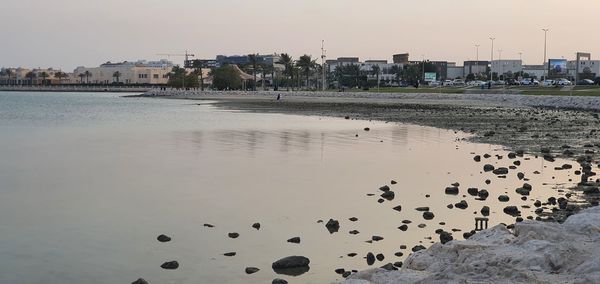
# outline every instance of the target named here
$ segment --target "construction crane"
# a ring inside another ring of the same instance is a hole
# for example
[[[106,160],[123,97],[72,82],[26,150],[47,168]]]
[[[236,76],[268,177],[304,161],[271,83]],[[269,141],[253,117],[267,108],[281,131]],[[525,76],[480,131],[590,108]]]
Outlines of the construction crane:
[[[169,60],[171,56],[181,57],[185,57],[184,65],[184,69],[186,68],[190,68],[190,62],[189,58],[191,57],[195,57],[195,55],[193,54],[188,53],[187,49],[184,54],[157,54],[157,56],[167,56]],[[182,79],[182,87],[185,91],[185,75],[184,75]],[[184,72],[184,74],[188,73],[186,72]]]
[[[158,56],[167,56],[170,61],[170,59],[171,56],[178,57],[185,57],[184,66],[185,68],[189,68],[191,66],[188,66],[190,61],[189,58],[191,57],[195,57],[195,55],[193,54],[188,53],[187,49],[184,54],[155,54]]]

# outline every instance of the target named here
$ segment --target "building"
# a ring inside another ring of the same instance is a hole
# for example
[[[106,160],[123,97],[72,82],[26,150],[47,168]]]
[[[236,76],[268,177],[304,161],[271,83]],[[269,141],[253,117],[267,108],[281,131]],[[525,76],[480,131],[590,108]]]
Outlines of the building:
[[[547,65],[523,65],[522,72],[529,78],[541,79],[546,75],[547,75],[548,70]]]
[[[591,53],[587,53],[577,52],[576,60],[568,61],[567,66],[569,76],[578,80],[587,79],[595,79],[596,77],[600,77],[600,60],[591,60]]]
[[[0,69],[0,84],[7,85],[29,85],[52,84],[67,83],[70,81],[68,75],[60,70],[49,68],[41,68],[29,69],[20,67],[18,68],[4,68]],[[62,76],[57,75],[62,73]]]
[[[487,75],[489,71],[488,70],[490,63],[489,61],[464,61],[463,65],[464,67],[464,71],[465,76],[470,74],[474,74],[474,75],[478,74]]]
[[[393,67],[397,66],[402,69],[403,65],[402,64],[390,63],[386,60],[366,60],[364,63],[360,63],[360,70],[366,73],[368,79],[372,80],[376,80],[378,77],[380,81],[392,83],[396,80],[396,75],[393,71]],[[372,72],[375,65],[379,68],[379,77]]]
[[[455,62],[454,64],[448,64],[447,69],[447,71],[446,80],[451,79],[455,79],[459,78],[463,79],[466,77],[465,72],[465,67],[463,66],[456,66]]]
[[[219,67],[225,65],[232,65],[234,64],[240,66],[250,64],[250,57],[247,55],[235,55],[231,56],[221,55],[217,55],[215,60],[217,64],[215,67]],[[280,55],[276,54],[269,54],[265,55],[257,55],[257,61],[261,64],[270,64],[272,65],[276,63],[281,59]]]
[[[510,73],[515,73],[523,71],[523,69],[522,60],[493,60],[491,64],[491,69],[492,73],[495,73],[499,75]]]
[[[408,64],[409,62],[409,53],[404,53],[400,54],[394,54],[393,57],[393,63],[400,64]]]
[[[97,67],[87,68],[89,67],[77,67],[74,71],[71,78],[71,83],[107,84],[117,83],[130,84],[145,84],[160,85],[168,83],[168,74],[172,71],[173,63],[164,59],[159,61],[146,61],[142,60],[134,62],[127,61],[116,63],[107,62]]]

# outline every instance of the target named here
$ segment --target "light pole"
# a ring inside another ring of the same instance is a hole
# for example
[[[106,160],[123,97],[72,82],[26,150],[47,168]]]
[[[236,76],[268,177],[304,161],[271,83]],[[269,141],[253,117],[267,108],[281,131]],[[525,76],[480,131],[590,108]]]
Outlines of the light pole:
[[[502,51],[504,50],[500,49],[497,51],[499,52],[499,56],[498,61],[499,59],[499,64],[501,64],[501,73],[498,77],[501,75],[504,77],[504,69],[504,65],[502,61]],[[502,78],[504,79],[506,78]]]
[[[476,70],[477,74],[479,73],[478,70],[479,52],[479,49],[480,45],[478,44],[475,45],[476,49],[476,61],[475,66],[476,64]],[[478,78],[478,76],[476,76],[476,81]]]
[[[547,58],[547,32],[550,30],[547,28],[545,28],[541,30],[544,31],[544,58],[543,62],[544,68],[544,76],[543,80],[546,80],[546,74],[547,66],[545,66]]]
[[[489,79],[491,82],[492,78],[492,69],[493,63],[494,43],[495,37],[491,37],[489,38],[491,41],[491,53],[490,70],[490,74]]]

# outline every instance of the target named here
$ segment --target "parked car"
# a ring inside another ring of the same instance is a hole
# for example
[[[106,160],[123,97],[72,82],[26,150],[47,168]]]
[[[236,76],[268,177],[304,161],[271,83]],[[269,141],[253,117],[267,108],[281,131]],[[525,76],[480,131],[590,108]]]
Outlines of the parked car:
[[[431,81],[427,83],[429,84],[428,85],[432,87],[437,87],[441,85],[442,83],[439,81]]]
[[[562,86],[568,86],[572,85],[572,82],[566,79],[562,78],[555,80],[555,85]]]
[[[583,86],[595,85],[595,82],[592,80],[588,79],[584,79],[579,81],[578,80],[577,85],[585,85]]]
[[[452,81],[452,85],[455,86],[461,86],[465,85],[465,81],[462,79],[455,79]]]
[[[546,87],[550,87],[555,85],[555,82],[556,81],[547,79],[543,81],[542,85]]]
[[[453,84],[451,80],[445,80],[443,83],[444,86],[452,86]]]
[[[540,85],[540,82],[537,80],[530,78],[524,78],[526,79],[522,79],[520,82],[521,85],[534,86]]]

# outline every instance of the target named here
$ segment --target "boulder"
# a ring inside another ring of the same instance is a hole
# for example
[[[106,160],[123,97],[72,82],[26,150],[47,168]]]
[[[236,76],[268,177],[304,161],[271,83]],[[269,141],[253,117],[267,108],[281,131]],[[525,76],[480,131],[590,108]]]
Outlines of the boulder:
[[[272,268],[275,269],[286,269],[293,268],[306,267],[310,264],[310,260],[307,258],[303,256],[289,256],[278,260],[277,261],[272,263]]]

